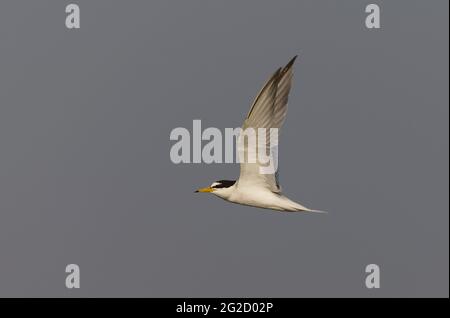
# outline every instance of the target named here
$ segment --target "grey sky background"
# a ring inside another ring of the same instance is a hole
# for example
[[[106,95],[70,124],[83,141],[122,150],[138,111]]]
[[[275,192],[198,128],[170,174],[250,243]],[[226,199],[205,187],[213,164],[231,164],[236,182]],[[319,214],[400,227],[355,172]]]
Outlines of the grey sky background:
[[[81,30],[67,30],[64,23],[66,1],[37,1],[9,0],[0,2],[0,296],[43,296],[234,297],[410,297],[449,296],[449,188],[448,1],[373,1],[381,6],[381,30],[368,30],[364,26],[366,1],[205,1],[76,1],[81,10]],[[270,74],[298,53],[288,115],[280,142],[280,175],[285,194],[309,207],[329,211],[328,215],[280,213],[230,204],[212,196],[193,194],[195,189],[220,179],[232,179],[238,176],[237,164],[171,164],[169,132],[176,127],[192,127],[192,119],[201,119],[204,127],[239,127],[256,93]],[[381,268],[381,289],[365,289],[365,265],[376,262]],[[81,289],[65,289],[65,265],[75,263],[81,267]]]

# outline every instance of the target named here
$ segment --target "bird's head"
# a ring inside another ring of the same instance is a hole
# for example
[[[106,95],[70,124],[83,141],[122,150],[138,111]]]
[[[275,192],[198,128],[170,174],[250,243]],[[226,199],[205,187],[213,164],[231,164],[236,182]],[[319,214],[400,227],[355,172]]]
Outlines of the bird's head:
[[[197,192],[206,193],[212,193],[218,196],[223,198],[227,198],[231,193],[234,185],[236,181],[232,180],[220,180],[212,183],[209,187],[201,188],[195,191],[197,194]]]

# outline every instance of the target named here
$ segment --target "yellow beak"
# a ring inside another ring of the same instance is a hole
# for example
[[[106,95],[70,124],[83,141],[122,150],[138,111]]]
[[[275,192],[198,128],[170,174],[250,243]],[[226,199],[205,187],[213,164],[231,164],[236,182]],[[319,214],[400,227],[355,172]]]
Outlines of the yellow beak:
[[[209,187],[205,187],[207,188],[202,188],[195,191],[196,192],[200,192],[204,193],[213,192],[213,188]]]

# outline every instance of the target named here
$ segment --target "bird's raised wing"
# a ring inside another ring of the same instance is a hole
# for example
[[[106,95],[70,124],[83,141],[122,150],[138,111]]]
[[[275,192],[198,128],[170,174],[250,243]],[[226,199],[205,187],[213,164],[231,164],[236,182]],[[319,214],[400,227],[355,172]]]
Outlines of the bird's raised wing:
[[[291,86],[293,73],[292,67],[297,56],[295,56],[286,66],[277,70],[270,78],[263,87],[255,99],[245,120],[240,134],[238,140],[238,147],[240,163],[240,175],[237,186],[258,186],[267,188],[274,192],[281,192],[276,171],[278,160],[277,153],[279,130],[282,126],[286,117],[288,97]],[[273,169],[267,169],[268,164],[260,162],[258,154],[264,150],[267,156],[271,155],[274,165]],[[253,147],[245,133],[250,127],[256,134],[256,147]],[[262,132],[258,132],[258,128],[266,128],[265,132],[266,136],[261,136]],[[256,158],[256,162],[251,160],[250,158]],[[264,174],[261,169],[266,169]]]

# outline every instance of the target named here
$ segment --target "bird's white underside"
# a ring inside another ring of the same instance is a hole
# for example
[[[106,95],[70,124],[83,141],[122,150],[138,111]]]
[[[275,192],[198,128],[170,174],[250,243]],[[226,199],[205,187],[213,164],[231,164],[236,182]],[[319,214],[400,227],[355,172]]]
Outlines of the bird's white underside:
[[[272,192],[266,188],[257,185],[251,186],[239,187],[239,185],[233,185],[233,187],[214,190],[212,193],[221,198],[234,203],[257,207],[282,211],[313,211],[289,199],[281,194],[277,194]]]

